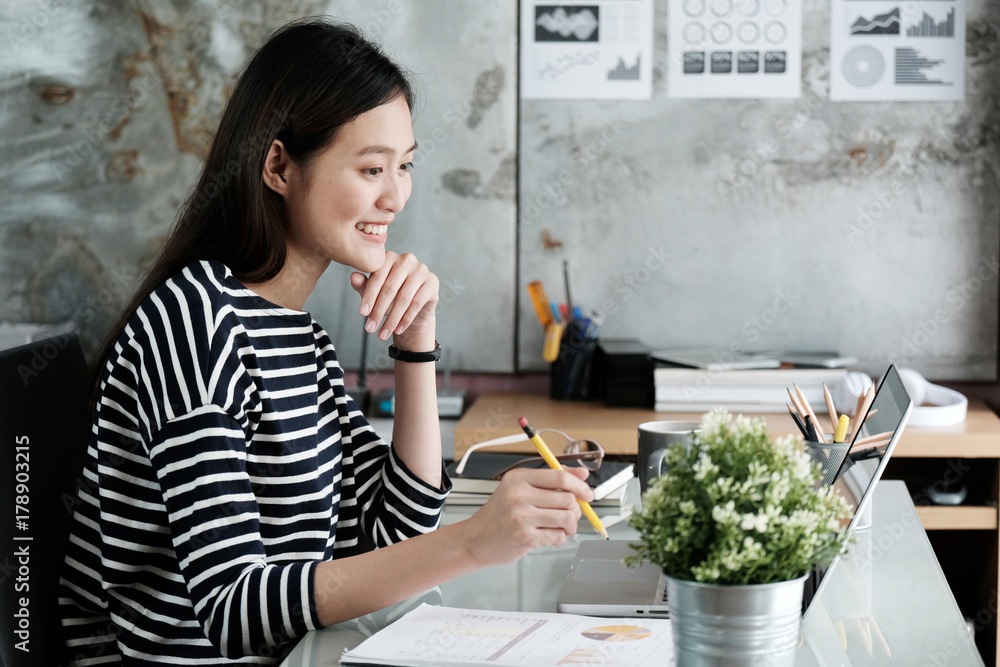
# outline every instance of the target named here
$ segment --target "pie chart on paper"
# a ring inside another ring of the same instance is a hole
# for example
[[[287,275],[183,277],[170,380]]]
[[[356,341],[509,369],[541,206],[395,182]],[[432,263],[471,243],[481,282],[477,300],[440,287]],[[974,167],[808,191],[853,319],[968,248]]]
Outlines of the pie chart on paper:
[[[610,625],[597,627],[586,630],[581,633],[584,637],[598,641],[613,642],[623,642],[639,640],[647,638],[652,634],[650,630],[639,626],[625,625]]]

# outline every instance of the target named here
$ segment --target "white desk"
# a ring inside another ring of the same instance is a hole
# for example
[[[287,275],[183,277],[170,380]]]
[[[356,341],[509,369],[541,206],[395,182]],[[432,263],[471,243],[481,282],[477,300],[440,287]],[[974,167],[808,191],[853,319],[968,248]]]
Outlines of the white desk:
[[[928,665],[955,667],[983,665],[902,481],[881,481],[873,499],[873,522],[869,534],[861,535],[849,555],[826,574],[831,578],[820,596],[811,603],[803,622],[804,641],[795,662],[803,667],[854,667],[891,664],[918,667]],[[534,611],[554,611],[559,589],[573,559],[577,541],[573,541],[562,547],[539,550],[513,564],[484,570],[461,577],[413,599],[368,616],[306,635],[282,665],[286,667],[321,667],[338,665],[342,649],[351,647],[422,602],[468,608]],[[853,618],[874,615],[892,653],[890,658],[875,637],[870,656]],[[609,530],[615,538],[635,538],[635,531],[620,523]],[[835,621],[842,621],[848,643],[845,651],[838,635]],[[574,539],[589,539],[588,533]]]

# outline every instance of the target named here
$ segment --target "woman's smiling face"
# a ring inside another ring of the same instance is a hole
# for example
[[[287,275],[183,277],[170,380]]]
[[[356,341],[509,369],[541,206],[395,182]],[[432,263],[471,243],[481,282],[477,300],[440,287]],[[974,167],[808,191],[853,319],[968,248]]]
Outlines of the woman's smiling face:
[[[290,164],[288,189],[284,197],[287,220],[286,237],[290,256],[334,261],[368,274],[381,267],[385,260],[385,244],[389,227],[412,193],[411,172],[415,144],[409,107],[401,95],[393,100],[366,112],[341,127],[331,145],[315,158],[306,170]]]

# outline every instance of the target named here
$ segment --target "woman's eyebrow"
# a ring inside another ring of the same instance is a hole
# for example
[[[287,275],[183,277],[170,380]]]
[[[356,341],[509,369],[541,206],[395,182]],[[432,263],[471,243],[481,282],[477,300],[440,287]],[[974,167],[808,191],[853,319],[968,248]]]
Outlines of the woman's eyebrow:
[[[356,153],[356,157],[364,157],[376,154],[394,154],[395,150],[390,147],[382,145],[371,145],[361,149]],[[417,147],[417,143],[416,142],[403,154],[415,151]]]

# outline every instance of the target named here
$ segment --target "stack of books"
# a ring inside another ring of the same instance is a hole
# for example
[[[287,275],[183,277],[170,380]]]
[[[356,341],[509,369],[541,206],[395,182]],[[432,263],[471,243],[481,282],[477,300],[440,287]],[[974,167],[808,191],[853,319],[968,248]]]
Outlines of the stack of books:
[[[457,473],[458,462],[448,463],[447,470],[454,486],[445,503],[452,509],[468,508],[470,513],[485,503],[500,483],[494,476],[519,460],[537,457],[531,454],[504,453],[477,451],[471,454],[462,473]],[[638,500],[638,485],[630,482],[636,482],[633,463],[605,459],[599,469],[591,472],[586,480],[594,492],[595,500],[590,503],[606,528],[628,518]],[[580,530],[590,526],[586,518],[581,518]],[[529,467],[544,468],[548,467],[542,460]]]
[[[809,365],[788,362],[780,354],[730,355],[712,355],[709,351],[653,352],[656,363],[653,372],[655,410],[665,412],[704,412],[720,406],[734,412],[779,413],[788,411],[789,387],[798,386],[811,404],[825,405],[823,385],[830,387],[844,380],[847,374],[846,364],[855,361],[829,353],[811,358],[816,362]]]

